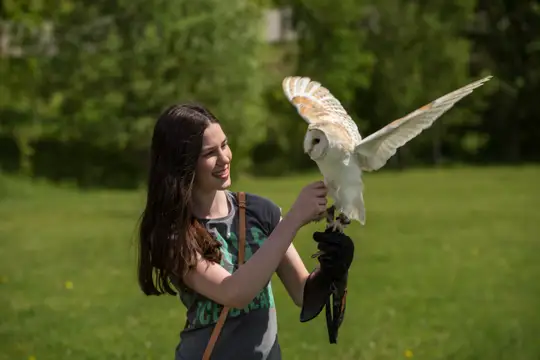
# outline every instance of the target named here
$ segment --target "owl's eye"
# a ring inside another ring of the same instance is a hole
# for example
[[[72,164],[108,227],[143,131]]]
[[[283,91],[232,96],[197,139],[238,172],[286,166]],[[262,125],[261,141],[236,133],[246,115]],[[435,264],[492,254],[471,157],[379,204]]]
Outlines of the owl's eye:
[[[315,138],[313,141],[313,144],[317,144],[321,141],[320,140],[319,138]]]

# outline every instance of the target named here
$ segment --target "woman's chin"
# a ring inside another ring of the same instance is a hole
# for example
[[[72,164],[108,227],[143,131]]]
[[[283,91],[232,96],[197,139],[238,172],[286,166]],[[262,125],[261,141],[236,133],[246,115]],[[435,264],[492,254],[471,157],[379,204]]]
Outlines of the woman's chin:
[[[225,190],[229,188],[231,186],[232,182],[230,176],[228,176],[228,177],[224,179],[218,178],[216,180],[216,189],[219,190]]]
[[[231,186],[232,182],[230,176],[223,182],[222,181],[221,188],[223,190],[227,189]]]

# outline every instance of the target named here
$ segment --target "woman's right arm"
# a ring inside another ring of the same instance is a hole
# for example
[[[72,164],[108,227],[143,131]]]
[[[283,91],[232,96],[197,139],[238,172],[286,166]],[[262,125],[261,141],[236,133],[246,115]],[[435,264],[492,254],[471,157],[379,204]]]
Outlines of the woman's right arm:
[[[321,216],[326,209],[326,188],[322,182],[316,182],[305,187],[288,213],[279,223],[261,247],[241,266],[235,271],[232,275],[220,265],[200,258],[196,267],[188,272],[184,278],[184,283],[196,292],[222,305],[235,308],[242,308],[248,305],[268,282],[278,267],[283,257],[293,240],[298,230],[305,224]]]
[[[280,263],[282,258],[300,227],[296,220],[290,217],[285,217],[274,230],[268,238],[246,263],[238,268],[232,275],[219,264],[200,259],[196,268],[190,271],[185,277],[185,284],[197,292],[223,305],[236,308],[242,308],[248,305],[268,282]]]

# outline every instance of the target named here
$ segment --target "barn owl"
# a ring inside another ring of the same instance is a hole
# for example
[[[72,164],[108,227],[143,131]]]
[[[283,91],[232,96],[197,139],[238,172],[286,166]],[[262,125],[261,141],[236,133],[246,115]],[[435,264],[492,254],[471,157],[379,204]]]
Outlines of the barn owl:
[[[323,177],[329,196],[335,201],[326,211],[327,227],[341,231],[354,220],[364,225],[366,217],[363,189],[362,173],[375,171],[384,166],[397,150],[418,135],[424,130],[432,126],[435,121],[456,103],[489,80],[492,76],[485,77],[447,94],[394,121],[363,139],[356,124],[336,98],[321,84],[306,77],[291,76],[284,78],[282,84],[283,90],[289,102],[293,104],[300,115],[308,124],[303,143],[304,152],[316,163]],[[340,213],[334,221],[334,214],[336,210]]]

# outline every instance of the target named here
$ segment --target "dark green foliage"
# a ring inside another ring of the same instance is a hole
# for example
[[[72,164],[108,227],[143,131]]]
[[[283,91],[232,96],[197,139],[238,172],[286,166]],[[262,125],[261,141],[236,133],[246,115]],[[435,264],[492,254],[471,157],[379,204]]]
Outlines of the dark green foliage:
[[[282,94],[281,81],[287,75],[310,76],[330,89],[357,122],[364,137],[393,120],[454,89],[490,73],[494,79],[458,104],[431,128],[402,148],[386,167],[471,162],[528,162],[540,160],[537,99],[540,86],[540,7],[539,2],[442,0],[412,2],[403,0],[347,0],[330,2],[319,0],[274,1],[273,6],[290,6],[297,40],[266,44],[263,10],[271,5],[266,1],[212,0],[189,2],[185,0],[87,1],[10,0],[2,2],[2,33],[10,39],[0,54],[0,167],[5,171],[60,180],[74,180],[80,184],[132,187],[145,180],[146,154],[152,127],[159,112],[171,103],[195,100],[204,103],[218,116],[231,140],[236,171],[278,176],[314,168],[314,164],[302,151],[302,140],[306,125]]]

